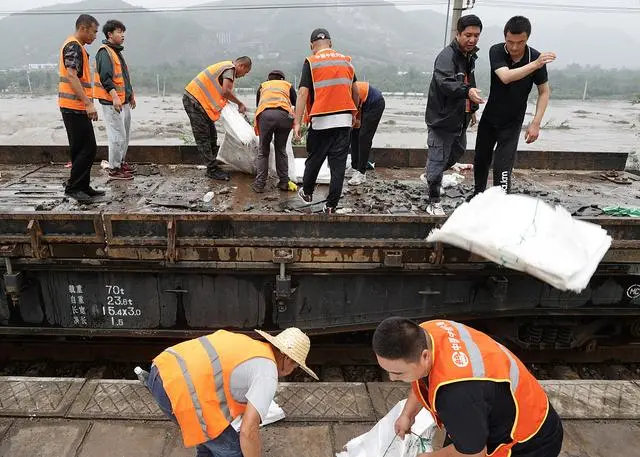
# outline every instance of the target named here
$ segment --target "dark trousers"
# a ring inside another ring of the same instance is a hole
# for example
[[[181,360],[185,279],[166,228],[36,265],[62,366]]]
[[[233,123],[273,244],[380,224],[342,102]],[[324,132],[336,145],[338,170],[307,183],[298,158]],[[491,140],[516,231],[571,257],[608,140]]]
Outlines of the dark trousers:
[[[71,168],[70,177],[66,184],[65,192],[88,191],[90,184],[90,178],[91,168],[96,156],[97,148],[92,122],[85,112],[72,112],[64,111],[62,116],[69,142],[72,167]]]
[[[489,171],[493,160],[493,186],[500,185],[507,193],[511,191],[512,176],[522,124],[504,128],[497,128],[488,121],[481,119],[478,128],[475,150],[474,167],[475,195],[486,190]]]
[[[564,433],[560,417],[550,403],[548,415],[537,434],[527,442],[516,444],[511,450],[510,457],[558,457],[561,451]],[[442,447],[445,447],[453,443],[452,439],[447,434]],[[492,453],[495,449],[490,447],[487,451]]]
[[[257,161],[257,173],[255,182],[257,186],[264,187],[266,183],[268,175],[268,162],[270,151],[270,145],[273,139],[274,145],[276,168],[280,183],[288,183],[289,179],[288,170],[288,159],[286,149],[287,141],[293,125],[293,119],[289,113],[283,110],[275,108],[276,109],[266,109],[258,116],[260,146]]]
[[[332,208],[336,207],[340,198],[342,191],[346,165],[346,161],[349,150],[351,127],[342,127],[323,130],[309,129],[307,137],[307,152],[308,156],[305,162],[305,169],[303,177],[303,190],[306,195],[312,195],[315,187],[318,174],[325,159],[327,159],[331,175],[329,190],[326,205]]]
[[[466,125],[460,134],[437,131],[428,127],[428,153],[426,169],[426,174],[428,185],[429,202],[436,203],[440,202],[440,198],[441,186],[444,172],[460,160],[466,150]]]
[[[189,118],[197,148],[204,160],[208,171],[215,171],[219,165],[217,158],[219,148],[217,144],[217,133],[214,121],[211,120],[204,109],[199,102],[184,94],[183,97],[183,105]]]
[[[238,434],[230,424],[219,436],[212,440],[208,441],[196,446],[196,457],[242,457],[242,453]],[[159,407],[164,414],[176,424],[177,420],[173,412],[172,405],[164,387],[162,379],[156,366],[152,365],[147,383],[147,386]]]
[[[385,100],[382,99],[362,110],[361,125],[359,129],[353,129],[351,133],[351,164],[352,168],[362,173],[366,172],[373,140],[385,108]]]

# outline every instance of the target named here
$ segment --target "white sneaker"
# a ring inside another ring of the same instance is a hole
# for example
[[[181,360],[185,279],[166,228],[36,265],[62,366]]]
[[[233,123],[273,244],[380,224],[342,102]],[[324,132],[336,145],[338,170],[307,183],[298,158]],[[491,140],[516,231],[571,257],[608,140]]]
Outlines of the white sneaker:
[[[366,182],[366,173],[362,173],[356,170],[353,173],[352,177],[348,182],[349,185],[355,186],[363,184]]]
[[[444,211],[441,203],[432,203],[427,205],[426,212],[429,214],[435,216],[445,216],[445,212]]]

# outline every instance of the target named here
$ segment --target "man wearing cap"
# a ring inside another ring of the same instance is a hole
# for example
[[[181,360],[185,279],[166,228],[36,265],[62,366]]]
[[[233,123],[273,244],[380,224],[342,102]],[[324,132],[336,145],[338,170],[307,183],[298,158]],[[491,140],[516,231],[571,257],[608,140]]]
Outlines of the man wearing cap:
[[[149,374],[137,367],[135,371],[141,381],[148,387],[161,410],[180,427],[185,447],[197,447],[197,457],[260,457],[263,452],[259,429],[260,423],[266,419],[269,407],[276,393],[279,377],[288,376],[299,366],[317,381],[317,375],[305,365],[310,346],[310,339],[298,328],[288,328],[276,336],[256,330],[268,342],[262,342],[244,335],[221,330],[199,338],[183,342],[166,349],[155,358]],[[229,424],[241,414],[242,422],[239,433]]]
[[[246,107],[237,97],[233,91],[235,79],[243,77],[250,72],[252,65],[251,59],[245,55],[232,61],[224,61],[211,65],[197,75],[185,88],[185,92],[183,96],[183,105],[189,118],[197,148],[204,159],[207,167],[206,176],[212,179],[221,180],[230,180],[229,174],[220,168],[217,156],[219,148],[217,144],[217,131],[215,125],[224,106],[230,101],[238,105],[240,113],[246,112]]]
[[[409,431],[418,413],[426,407],[439,428],[445,428],[447,435],[442,449],[430,454],[429,457],[558,457],[562,446],[563,436],[562,423],[541,385],[514,354],[501,344],[479,331],[457,322],[441,319],[424,322],[419,325],[411,320],[399,317],[391,317],[383,321],[374,332],[373,348],[380,366],[389,373],[391,381],[403,381],[412,384],[406,403],[395,424],[395,430],[402,440]]]
[[[303,65],[295,113],[294,130],[296,138],[300,138],[300,130],[303,116],[305,112],[310,119],[310,126],[307,136],[307,157],[303,179],[303,185],[297,193],[304,203],[312,204],[317,177],[323,162],[327,159],[331,175],[329,190],[323,212],[327,214],[335,213],[342,191],[350,140],[351,127],[355,124],[359,99],[355,73],[350,57],[339,53],[332,49],[331,37],[326,29],[319,28],[313,31],[310,40],[310,45],[313,55],[307,58]]]
[[[262,83],[257,92],[256,101],[257,109],[254,122],[255,133],[260,137],[257,165],[257,173],[252,189],[257,193],[263,193],[268,175],[268,161],[270,150],[270,145],[273,139],[274,144],[276,168],[279,180],[277,187],[281,190],[287,191],[289,182],[288,167],[288,159],[286,149],[287,142],[293,125],[293,114],[296,101],[296,93],[291,83],[286,81],[284,73],[280,70],[272,70],[268,76],[268,80]]]

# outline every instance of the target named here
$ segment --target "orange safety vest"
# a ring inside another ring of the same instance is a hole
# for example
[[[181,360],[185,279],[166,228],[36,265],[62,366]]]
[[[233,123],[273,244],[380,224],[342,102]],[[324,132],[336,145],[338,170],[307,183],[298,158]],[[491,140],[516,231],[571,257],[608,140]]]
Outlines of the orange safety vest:
[[[309,97],[307,104],[307,112],[310,118],[317,115],[357,110],[352,98],[352,86],[355,73],[350,57],[341,54],[332,49],[324,49],[307,58],[310,65],[314,91],[314,100],[312,105]]]
[[[89,59],[89,55],[84,47],[75,36],[70,36],[63,44],[59,53],[59,75],[58,98],[58,107],[82,111],[86,111],[86,107],[82,100],[75,95],[67,75],[67,69],[64,63],[64,47],[71,42],[76,42],[80,45],[83,55],[83,64],[82,75],[79,79],[85,94],[88,98],[92,98],[92,92],[91,75]]]
[[[235,69],[233,62],[229,61],[224,61],[212,65],[198,74],[184,89],[197,100],[205,110],[207,114],[212,121],[218,121],[221,111],[227,103],[227,99],[223,97],[223,90],[220,81],[220,77],[226,70]]]
[[[270,345],[253,339],[247,336],[220,330],[212,334],[180,343],[163,351],[153,361],[159,372],[164,388],[171,403],[173,412],[181,429],[185,447],[191,447],[216,438],[225,430],[236,417],[244,413],[247,405],[234,400],[230,390],[230,380],[233,370],[242,363],[252,358],[261,357],[275,361],[273,351]]]
[[[125,82],[120,59],[115,51],[109,46],[104,44],[98,49],[106,49],[113,65],[113,75],[112,79],[116,92],[122,103],[125,103],[126,94],[125,91]],[[111,95],[103,88],[98,70],[96,65],[94,76],[93,97],[111,102],[113,102]]]
[[[368,97],[369,89],[370,85],[369,82],[365,82],[357,81],[356,84],[359,94],[359,108],[363,107],[362,106],[366,101]]]
[[[254,128],[256,135],[259,135],[259,129],[258,116],[266,109],[282,109],[293,115],[294,110],[291,103],[290,90],[292,86],[289,82],[282,80],[271,80],[262,83],[260,89],[260,101],[255,115]]]
[[[477,380],[509,383],[516,410],[515,420],[511,432],[511,443],[501,444],[488,456],[503,457],[510,457],[512,446],[530,440],[540,429],[548,414],[549,405],[546,393],[538,382],[517,357],[502,345],[481,332],[454,321],[440,320],[422,322],[421,327],[429,333],[433,350],[433,364],[428,377],[428,388],[422,380],[412,383],[413,391],[424,406],[432,415],[439,428],[443,426],[436,409],[436,398],[439,388],[445,385],[460,381]]]

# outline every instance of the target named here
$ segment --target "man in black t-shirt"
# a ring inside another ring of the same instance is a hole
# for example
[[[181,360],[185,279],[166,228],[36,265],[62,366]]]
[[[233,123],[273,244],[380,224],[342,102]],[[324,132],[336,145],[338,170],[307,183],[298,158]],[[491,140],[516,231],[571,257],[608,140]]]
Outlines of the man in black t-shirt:
[[[506,24],[504,30],[505,42],[492,46],[489,52],[491,71],[491,82],[489,98],[479,124],[475,150],[474,169],[475,188],[474,195],[486,190],[489,169],[493,158],[493,186],[499,185],[507,192],[511,190],[512,175],[519,138],[525,115],[529,95],[534,83],[538,89],[538,96],[535,115],[525,132],[525,139],[528,144],[536,141],[539,135],[540,125],[549,101],[550,93],[546,64],[555,61],[555,54],[548,52],[541,53],[526,44],[531,33],[531,22],[523,16],[514,16]]]
[[[379,364],[389,375],[391,381],[401,381],[413,384],[402,411],[394,425],[395,432],[402,440],[410,430],[418,413],[425,407],[437,423],[447,431],[442,450],[426,454],[430,457],[485,457],[490,454],[496,457],[556,457],[560,454],[563,438],[563,430],[561,420],[537,381],[513,353],[488,336],[472,328],[453,321],[440,320],[428,321],[419,325],[412,321],[401,317],[390,317],[381,322],[373,334],[373,348]]]

